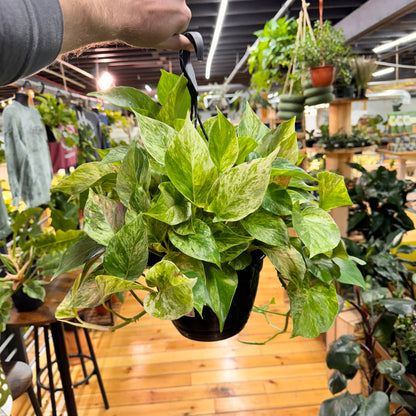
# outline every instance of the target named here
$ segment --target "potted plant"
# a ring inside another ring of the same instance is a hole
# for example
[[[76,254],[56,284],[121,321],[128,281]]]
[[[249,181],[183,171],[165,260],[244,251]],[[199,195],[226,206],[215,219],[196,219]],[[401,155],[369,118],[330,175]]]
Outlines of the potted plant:
[[[188,94],[185,78],[163,72],[157,94],[161,107],[144,94],[131,88],[121,87],[93,94],[99,97],[136,113],[142,142],[110,149],[102,160],[78,167],[70,176],[63,179],[56,188],[74,197],[88,194],[84,212],[84,231],[88,234],[66,250],[56,274],[75,268],[82,269],[71,291],[57,310],[57,318],[66,321],[75,317],[80,325],[88,325],[77,315],[77,308],[94,306],[103,302],[114,293],[130,291],[138,302],[138,310],[134,317],[119,317],[121,322],[106,330],[119,328],[137,320],[146,312],[159,319],[177,320],[206,321],[216,321],[217,331],[209,339],[221,339],[236,332],[231,330],[224,334],[228,319],[241,304],[233,302],[243,280],[254,290],[264,254],[271,260],[291,302],[290,314],[293,321],[293,336],[315,337],[332,325],[338,310],[338,300],[332,280],[363,285],[362,278],[354,262],[343,249],[339,230],[328,211],[337,206],[350,204],[343,177],[323,171],[315,179],[297,166],[299,159],[294,119],[281,124],[274,130],[269,130],[247,105],[239,125],[235,128],[221,113],[203,123],[208,142],[201,128],[197,129],[187,117],[189,107],[183,106]],[[200,340],[202,328],[199,324],[196,336],[187,331],[186,335]],[[251,306],[241,314],[247,319]],[[150,269],[142,276],[149,264]]]
[[[42,230],[39,219],[43,212],[42,208],[29,208],[20,212],[16,211],[11,214],[12,220],[10,227],[12,231],[12,243],[8,250],[8,254],[0,254],[0,260],[2,264],[2,276],[0,280],[0,308],[1,312],[0,327],[0,333],[4,330],[9,318],[8,312],[11,306],[10,296],[19,311],[29,311],[38,308],[43,302],[45,295],[44,285],[48,283],[44,278],[47,274],[51,274],[50,263],[55,254],[63,251],[83,235],[83,231],[70,229],[65,231],[60,230],[47,232]]]
[[[336,69],[345,58],[350,55],[350,47],[344,44],[345,38],[341,30],[334,29],[330,21],[324,21],[322,27],[318,21],[315,21],[313,30],[306,30],[304,39],[301,38],[297,52],[298,59],[304,69],[309,71],[312,84],[315,87],[326,87],[331,85],[334,80]],[[322,79],[320,74],[322,72]]]
[[[353,68],[354,78],[357,89],[357,98],[365,98],[365,92],[369,81],[371,80],[373,72],[375,72],[377,68],[376,60],[377,59],[363,56],[357,56],[353,61]]]

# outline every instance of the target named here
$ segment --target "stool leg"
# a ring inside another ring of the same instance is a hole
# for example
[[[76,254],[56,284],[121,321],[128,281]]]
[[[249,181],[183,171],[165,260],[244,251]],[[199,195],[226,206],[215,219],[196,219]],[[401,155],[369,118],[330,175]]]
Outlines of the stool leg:
[[[73,330],[74,335],[77,347],[77,355],[79,356],[84,377],[85,378],[87,377],[87,373],[84,360],[83,353],[80,341],[77,327],[74,327]],[[86,384],[89,384],[89,382],[87,379]]]
[[[40,356],[39,339],[38,328],[34,326],[34,334],[35,354],[35,358],[37,387],[37,400],[39,404],[39,406],[42,406],[41,389],[39,384],[40,372]]]
[[[94,367],[94,372],[97,377],[97,378],[102,396],[105,408],[105,409],[109,409],[109,405],[104,387],[99,369],[96,358],[91,340],[89,334],[88,329],[84,328],[83,327],[84,331],[85,337],[86,338],[90,354]]]
[[[27,391],[28,394],[36,416],[42,416],[42,412],[38,401],[35,394],[32,385]]]
[[[47,327],[44,327],[44,332],[45,344],[47,360],[48,375],[49,381],[49,389],[51,401],[52,412],[53,416],[56,416],[55,390],[53,378],[52,362],[51,357],[50,346],[49,342],[48,329]]]

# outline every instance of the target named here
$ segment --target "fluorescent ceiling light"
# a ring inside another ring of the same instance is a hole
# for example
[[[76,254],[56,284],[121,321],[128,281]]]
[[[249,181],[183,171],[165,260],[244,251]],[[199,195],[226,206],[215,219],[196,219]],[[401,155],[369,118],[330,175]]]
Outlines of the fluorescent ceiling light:
[[[378,77],[391,73],[395,71],[395,68],[391,67],[389,67],[377,71],[372,74],[373,77]]]
[[[104,90],[114,86],[114,79],[113,77],[109,72],[105,71],[100,77],[97,82],[97,84],[100,90]]]
[[[210,78],[211,70],[212,63],[219,39],[221,32],[225,16],[228,3],[228,0],[221,0],[219,11],[212,41],[210,49],[207,60],[205,75],[205,78],[208,79]]]
[[[147,84],[146,83],[145,88],[148,92],[151,92],[152,90],[152,88]]]
[[[416,39],[416,32],[413,32],[408,35],[402,37],[390,42],[383,44],[380,45],[373,49],[373,53],[378,53],[383,52],[394,47],[403,43],[406,43]]]

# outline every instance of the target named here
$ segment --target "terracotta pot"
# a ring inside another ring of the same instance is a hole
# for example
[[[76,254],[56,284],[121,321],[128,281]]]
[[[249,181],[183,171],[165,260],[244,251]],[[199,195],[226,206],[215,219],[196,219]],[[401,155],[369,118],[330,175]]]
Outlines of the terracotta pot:
[[[172,321],[174,325],[183,336],[192,340],[201,341],[216,341],[226,339],[237,334],[243,329],[249,318],[256,294],[258,285],[259,275],[263,265],[264,254],[260,251],[256,251],[252,253],[253,262],[246,268],[237,272],[238,276],[238,283],[222,333],[220,330],[219,322],[217,317],[210,307],[204,305],[202,318],[196,310],[194,310],[195,317],[184,316],[176,320]]]
[[[312,86],[316,88],[319,87],[325,87],[330,86],[334,82],[335,74],[335,65],[324,65],[322,66],[312,67],[309,69]]]

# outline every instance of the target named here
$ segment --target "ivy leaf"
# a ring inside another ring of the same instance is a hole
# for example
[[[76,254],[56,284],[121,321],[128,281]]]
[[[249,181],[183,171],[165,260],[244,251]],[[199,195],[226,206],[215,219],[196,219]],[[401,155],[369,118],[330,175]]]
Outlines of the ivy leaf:
[[[176,135],[165,155],[165,163],[168,176],[174,185],[182,194],[200,208],[205,206],[208,193],[217,177],[217,170],[210,157],[206,143],[197,132],[189,119],[187,119],[182,130]]]
[[[270,131],[268,127],[264,125],[261,121],[253,111],[249,105],[246,105],[246,108],[244,112],[241,120],[238,126],[238,136],[245,137],[250,137],[256,140],[258,143],[262,137],[263,137]]]
[[[353,261],[347,258],[333,257],[332,261],[339,266],[340,270],[340,276],[336,280],[342,283],[360,286],[360,287],[365,288],[365,282],[363,277],[360,271],[356,265]]]
[[[281,157],[277,157],[272,164],[271,176],[287,176],[301,178],[310,180],[317,181],[314,177],[311,176],[301,168],[290,162],[286,159]]]
[[[279,217],[261,208],[240,221],[241,223],[248,233],[258,240],[263,242],[272,246],[289,246],[289,239],[288,232],[285,222]]]
[[[338,311],[338,301],[336,291],[333,285],[327,285],[317,280],[311,287],[309,279],[304,279],[301,283],[297,282],[290,282],[286,289],[290,300],[291,312],[293,323],[292,337],[299,336],[307,338],[315,338],[321,333],[326,332],[333,324]]]
[[[224,265],[223,266],[222,270],[211,264],[205,264],[205,268],[207,287],[210,301],[209,305],[218,317],[220,325],[220,331],[222,331],[225,323],[238,282],[238,277],[236,272],[231,268]]]
[[[154,118],[159,113],[159,106],[146,94],[132,87],[115,87],[105,90],[87,94],[104,100],[116,106],[129,110],[133,110]]]
[[[109,149],[107,150],[109,150],[102,159],[101,163],[112,163],[121,162],[124,158],[126,155],[129,148],[129,146],[125,145],[117,145],[119,146]]]
[[[171,242],[175,247],[184,253],[197,259],[213,263],[220,266],[220,253],[209,226],[199,219],[195,219],[193,223],[195,234],[191,234],[183,236],[177,234],[173,231],[169,230],[168,234]]]
[[[287,190],[274,183],[270,183],[267,190],[262,202],[262,207],[268,211],[276,215],[283,216],[292,215],[292,201],[290,196]]]
[[[317,207],[307,207],[301,212],[299,202],[298,202],[293,205],[293,213],[292,217],[294,229],[301,240],[310,251],[310,257],[329,251],[336,247],[339,243],[341,237],[339,229],[330,215],[325,211]]]
[[[232,167],[236,161],[238,156],[238,141],[234,127],[220,111],[210,130],[210,139],[208,143],[209,152],[212,159],[219,172],[225,171]]]
[[[165,155],[167,150],[173,139],[177,134],[176,130],[161,121],[146,117],[138,113],[135,113],[141,138],[144,146],[149,153],[160,165],[164,166],[165,162]]]
[[[207,210],[215,214],[214,222],[225,221],[237,221],[245,217],[253,212],[260,207],[268,186],[270,174],[271,164],[276,154],[272,154],[265,158],[258,159],[245,163],[236,166],[221,175],[214,184],[208,196],[208,205]]]
[[[243,163],[248,155],[256,148],[258,144],[257,143],[253,138],[249,137],[238,137],[238,157],[235,163],[239,164]]]
[[[329,211],[334,208],[347,205],[353,205],[345,185],[345,181],[343,176],[330,172],[320,172],[317,177],[319,182],[319,206],[326,211]]]
[[[159,319],[173,320],[178,318],[191,312],[193,308],[193,303],[192,288],[197,279],[189,279],[182,274],[175,264],[169,261],[162,260],[151,268],[146,275],[146,284],[151,287],[156,287],[158,291],[147,294],[144,300],[144,309],[152,316]]]
[[[102,195],[96,195],[90,190],[88,198],[84,210],[84,218],[83,227],[85,232],[94,240],[103,245],[107,246],[109,242],[114,235],[124,224],[124,209],[123,205],[112,200]]]
[[[144,287],[140,284],[113,276],[105,275],[99,275],[95,277],[95,281],[102,303],[110,296],[115,293],[122,292],[128,290],[139,290]]]
[[[161,193],[158,199],[148,212],[144,214],[171,225],[176,225],[187,221],[191,216],[191,203],[169,182],[163,182],[158,186]]]
[[[146,154],[143,149],[137,147],[136,141],[132,143],[121,165],[117,176],[116,189],[122,203],[127,207],[129,204],[130,200],[136,189],[137,185],[139,185],[145,190],[149,190],[150,180],[150,166]]]
[[[104,256],[103,264],[108,274],[127,280],[135,280],[140,276],[147,266],[148,255],[147,238],[145,227],[141,213],[132,221],[123,226],[110,241]]]
[[[253,241],[253,237],[245,234],[244,230],[236,229],[230,226],[223,223],[216,223],[211,225],[211,229],[215,240],[220,252],[223,252],[233,247],[243,244],[249,244]]]
[[[87,190],[91,187],[95,186],[107,175],[116,173],[117,169],[114,165],[100,162],[89,162],[81,165],[69,176],[61,180],[53,189],[61,191],[74,197],[82,192]]]

